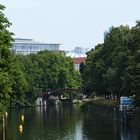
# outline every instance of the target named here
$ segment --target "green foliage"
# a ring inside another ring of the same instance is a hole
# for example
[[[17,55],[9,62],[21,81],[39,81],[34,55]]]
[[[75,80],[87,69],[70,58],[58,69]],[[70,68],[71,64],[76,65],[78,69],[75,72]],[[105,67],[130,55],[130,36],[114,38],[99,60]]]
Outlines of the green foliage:
[[[88,53],[88,55],[85,68],[84,77],[84,82],[83,87],[85,91],[85,92],[89,93],[89,90],[91,94],[92,93],[94,92],[98,95],[117,95],[118,97],[122,95],[131,95],[136,93],[133,91],[138,91],[140,87],[140,22],[138,21],[136,26],[130,29],[128,26],[112,27],[105,35],[104,43],[98,45]]]
[[[80,87],[81,79],[79,72],[75,71],[74,68],[72,59],[61,54],[53,52],[47,51],[43,51],[36,54],[33,54],[25,56],[17,56],[22,64],[23,66],[23,71],[26,78],[27,84],[28,86],[25,97],[28,102],[33,103],[37,97],[41,96],[43,91],[50,90],[52,90],[60,88],[78,88]]]
[[[25,99],[24,101],[25,95],[25,93],[27,89],[27,82],[25,78],[25,76],[22,70],[22,65],[19,60],[18,57],[14,56],[13,58],[13,62],[12,60],[10,71],[12,87],[12,92],[10,100],[10,105],[13,106],[20,106],[25,104]]]
[[[26,89],[27,85],[27,83],[23,72],[19,62],[15,56],[13,55],[11,50],[13,38],[12,37],[13,33],[12,33],[8,30],[8,26],[9,28],[11,24],[8,20],[3,13],[3,11],[5,7],[2,5],[0,5],[0,111],[5,111],[9,105],[14,105],[18,102],[23,103],[24,97],[24,93]]]
[[[82,76],[84,72],[85,65],[82,61],[80,64],[80,72]]]
[[[83,87],[85,92],[89,95],[96,91],[99,95],[105,92],[104,86],[103,75],[105,70],[104,67],[104,61],[103,59],[104,55],[103,48],[103,44],[99,44],[99,46],[98,44],[94,50],[92,49],[88,54],[88,56],[86,62],[84,74],[84,82]]]
[[[105,107],[103,106],[114,108],[112,107],[118,108],[119,106],[119,102],[117,100],[103,99],[97,99],[95,100],[90,100],[83,103],[82,104],[80,107],[80,109],[83,111],[87,111],[85,112],[90,111],[95,111],[96,112],[95,106],[98,105],[99,108],[99,106],[102,107],[102,106]]]
[[[4,111],[7,107],[9,103],[10,99],[10,94],[12,91],[11,85],[12,85],[11,81],[10,70],[10,65],[12,61],[12,54],[10,49],[11,47],[12,35],[13,35],[12,33],[8,31],[8,28],[11,24],[8,20],[3,13],[3,11],[5,7],[2,5],[0,5],[0,111]]]

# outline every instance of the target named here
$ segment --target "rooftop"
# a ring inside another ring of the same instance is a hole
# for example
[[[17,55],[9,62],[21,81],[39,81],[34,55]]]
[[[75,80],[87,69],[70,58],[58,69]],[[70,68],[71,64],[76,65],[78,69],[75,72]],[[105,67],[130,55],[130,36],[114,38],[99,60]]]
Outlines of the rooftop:
[[[34,39],[29,39],[19,38],[15,38],[13,43],[16,44],[39,44],[44,45],[48,44],[61,45],[58,43],[45,43],[33,40]]]
[[[81,62],[85,63],[86,57],[81,57],[77,58],[73,58],[74,62],[74,64],[80,64]]]
[[[82,57],[80,58],[87,57],[86,52],[90,50],[87,48],[75,47],[75,49],[66,53],[66,55],[72,58],[77,58]]]

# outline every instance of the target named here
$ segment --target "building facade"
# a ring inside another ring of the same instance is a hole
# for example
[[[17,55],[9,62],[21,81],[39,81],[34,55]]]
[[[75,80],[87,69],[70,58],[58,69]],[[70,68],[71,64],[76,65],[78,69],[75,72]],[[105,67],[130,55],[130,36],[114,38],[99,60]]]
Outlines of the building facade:
[[[27,55],[27,54],[36,53],[43,50],[58,51],[60,51],[60,44],[54,44],[42,43],[35,41],[32,39],[26,39],[16,38],[14,42],[13,43],[12,51],[16,54],[20,54]]]
[[[78,58],[73,58],[74,62],[74,66],[75,70],[78,70],[79,72],[80,68],[80,64],[83,62],[85,65],[86,57],[80,57]]]
[[[85,48],[77,47],[75,49],[66,53],[66,55],[72,58],[74,62],[75,71],[76,70],[80,71],[79,70],[80,68],[80,64],[83,62],[84,64],[87,56],[86,53],[89,49]]]

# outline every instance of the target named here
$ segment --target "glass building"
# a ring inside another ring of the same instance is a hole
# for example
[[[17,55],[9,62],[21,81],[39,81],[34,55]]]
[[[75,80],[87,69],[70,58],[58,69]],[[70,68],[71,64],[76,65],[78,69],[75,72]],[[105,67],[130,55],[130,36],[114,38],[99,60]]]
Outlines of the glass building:
[[[54,44],[42,43],[35,41],[32,39],[26,39],[16,38],[14,42],[13,43],[12,51],[16,54],[20,54],[27,55],[27,54],[36,53],[43,50],[58,51],[60,51],[60,44]]]

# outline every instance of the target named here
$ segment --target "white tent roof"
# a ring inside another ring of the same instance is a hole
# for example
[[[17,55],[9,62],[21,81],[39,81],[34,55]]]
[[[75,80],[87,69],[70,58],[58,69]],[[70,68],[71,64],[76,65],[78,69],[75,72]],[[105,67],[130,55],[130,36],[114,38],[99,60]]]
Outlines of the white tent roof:
[[[66,57],[67,56],[74,58],[83,57],[87,57],[86,52],[90,49],[86,48],[76,47],[75,49],[66,53]]]

